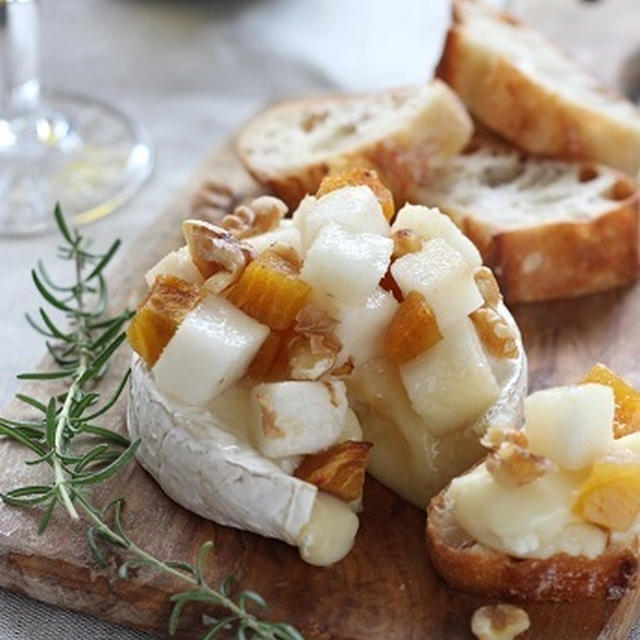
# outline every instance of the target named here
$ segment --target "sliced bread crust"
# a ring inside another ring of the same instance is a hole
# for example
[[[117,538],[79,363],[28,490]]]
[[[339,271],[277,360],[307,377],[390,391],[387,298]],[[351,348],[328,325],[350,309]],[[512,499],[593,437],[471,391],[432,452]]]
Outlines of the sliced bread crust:
[[[443,82],[435,80],[424,86],[351,96],[330,96],[284,102],[261,113],[242,129],[237,140],[237,151],[246,168],[261,183],[268,186],[292,208],[308,193],[314,193],[325,175],[333,168],[355,163],[367,165],[378,170],[400,204],[409,186],[422,179],[434,157],[448,157],[460,151],[469,141],[473,128],[472,122],[461,102]]]
[[[436,73],[451,86],[480,121],[527,151],[567,159],[589,160],[616,167],[635,177],[640,167],[640,112],[627,101],[604,88],[574,61],[540,35],[510,17],[473,0],[455,0],[452,23]]]
[[[459,526],[455,520],[451,506],[447,504],[445,489],[433,499],[429,505],[426,532],[428,550],[433,564],[445,581],[453,588],[489,597],[509,600],[530,602],[539,601],[572,601],[586,598],[619,599],[635,584],[638,564],[637,547],[627,546],[610,545],[603,554],[593,559],[583,556],[571,556],[567,554],[557,554],[545,559],[517,559],[494,551],[472,540]]]
[[[600,165],[589,165],[527,157],[515,149],[481,139],[468,152],[433,167],[429,183],[412,189],[411,200],[442,208],[478,247],[486,264],[494,271],[507,302],[535,301],[577,296],[625,285],[636,279],[640,270],[638,194],[635,183],[620,172]]]

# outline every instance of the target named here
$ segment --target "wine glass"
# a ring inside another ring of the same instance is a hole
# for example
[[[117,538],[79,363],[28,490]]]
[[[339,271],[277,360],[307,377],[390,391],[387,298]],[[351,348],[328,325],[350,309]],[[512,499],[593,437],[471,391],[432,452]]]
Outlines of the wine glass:
[[[78,224],[90,222],[111,212],[130,198],[147,178],[152,168],[152,152],[146,133],[121,111],[97,99],[66,92],[42,90],[40,82],[40,9],[39,0],[0,0],[0,180],[0,235],[34,234],[52,227],[54,203],[59,201],[68,217]]]

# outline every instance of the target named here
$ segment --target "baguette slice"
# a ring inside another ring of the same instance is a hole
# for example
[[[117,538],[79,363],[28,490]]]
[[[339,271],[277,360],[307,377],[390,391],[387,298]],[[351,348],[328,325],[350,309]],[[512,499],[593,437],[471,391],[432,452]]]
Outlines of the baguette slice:
[[[428,184],[414,186],[410,195],[411,200],[439,208],[448,214],[478,247],[486,264],[493,269],[507,302],[532,301],[578,296],[627,284],[637,278],[640,267],[638,239],[639,222],[638,195],[635,183],[622,173],[608,167],[528,157],[516,150],[485,137],[474,138],[475,144],[466,153],[434,165]]]
[[[490,597],[520,601],[571,601],[585,598],[620,599],[633,585],[638,564],[637,550],[631,546],[610,545],[603,554],[593,559],[583,556],[572,556],[565,554],[557,554],[545,559],[516,559],[494,551],[470,538],[457,524],[451,506],[446,503],[446,488],[432,500],[429,506],[426,532],[428,549],[433,565],[448,584],[457,589]]]
[[[527,151],[555,157],[594,161],[616,167],[635,177],[640,167],[640,112],[627,101],[605,89],[573,60],[551,44],[546,38],[510,17],[473,0],[455,0],[452,23],[436,73],[452,87],[478,120]]]
[[[396,197],[397,204],[401,204],[407,185],[415,183],[427,170],[433,156],[447,157],[459,152],[470,139],[473,125],[461,102],[443,82],[435,80],[425,86],[387,91],[365,95],[316,98],[289,101],[268,109],[246,125],[237,139],[238,154],[249,172],[260,182],[268,186],[292,208],[308,193],[315,193],[322,179],[330,169],[352,163],[365,164],[377,169]]]

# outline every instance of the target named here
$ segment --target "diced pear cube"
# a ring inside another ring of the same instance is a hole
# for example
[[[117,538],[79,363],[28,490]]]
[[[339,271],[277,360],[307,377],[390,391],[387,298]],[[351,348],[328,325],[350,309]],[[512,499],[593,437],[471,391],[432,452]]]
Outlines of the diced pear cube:
[[[429,430],[439,436],[457,430],[486,410],[499,397],[500,389],[470,319],[466,317],[443,332],[443,339],[421,355],[399,366],[400,375],[414,410],[424,419]]]
[[[582,469],[591,465],[597,457],[602,456],[613,442],[614,397],[612,389],[604,385],[593,383],[554,388],[536,392],[527,397],[524,402],[525,426],[529,449],[534,453],[548,457],[563,468],[571,470]]]
[[[352,233],[369,233],[381,235],[386,237],[390,236],[390,226],[383,213],[380,203],[370,188],[366,186],[354,186],[339,189],[326,194],[318,199],[309,208],[304,217],[302,232],[303,243],[308,249],[323,226],[334,223],[343,229]]]
[[[640,455],[640,430],[621,437],[615,438],[611,446],[611,450],[618,451],[627,449],[635,453]]]
[[[434,314],[441,331],[457,322],[482,305],[484,301],[474,281],[472,266],[465,260],[462,254],[441,238],[426,241],[421,251],[408,254],[396,260],[391,267],[392,276],[405,297],[412,291],[416,291],[422,295]]]
[[[348,408],[345,385],[340,381],[323,382],[307,381],[287,381],[259,384],[251,390],[251,398],[256,414],[255,432],[258,449],[266,456],[276,458],[293,455],[314,453],[325,449],[337,442],[344,429]]]
[[[351,408],[348,408],[343,429],[339,437],[339,441],[341,442],[349,440],[358,441],[363,441],[363,431],[357,416]]]
[[[195,265],[192,260],[188,247],[185,246],[175,251],[171,252],[165,256],[153,267],[145,274],[145,280],[150,287],[158,275],[171,275],[196,285],[203,285],[204,279]]]
[[[292,224],[302,233],[304,231],[307,217],[309,213],[317,201],[317,197],[310,195],[306,195],[300,202],[298,206],[292,215],[291,220]]]
[[[377,287],[364,303],[359,305],[339,303],[332,315],[338,322],[335,332],[343,346],[336,359],[337,366],[347,361],[350,356],[356,366],[384,354],[384,339],[385,333],[398,307],[398,303],[391,293]]]
[[[158,388],[168,396],[183,404],[203,406],[241,378],[269,333],[269,328],[261,324],[238,309],[222,297],[210,294],[192,311],[187,314],[152,370]]]
[[[406,204],[398,213],[391,230],[409,229],[426,240],[437,238],[443,239],[455,249],[460,252],[473,268],[481,266],[482,260],[480,253],[473,243],[466,237],[448,216],[444,214],[437,208],[431,208],[420,205]]]
[[[277,228],[271,231],[243,239],[244,241],[252,246],[258,254],[273,245],[278,244],[293,248],[299,256],[301,253],[302,247],[301,236],[299,231],[290,220],[282,220]]]
[[[313,288],[330,295],[339,300],[353,304],[365,301],[375,290],[380,280],[387,270],[393,249],[393,242],[390,238],[368,233],[349,233],[333,223],[322,228],[307,253],[300,277]]]

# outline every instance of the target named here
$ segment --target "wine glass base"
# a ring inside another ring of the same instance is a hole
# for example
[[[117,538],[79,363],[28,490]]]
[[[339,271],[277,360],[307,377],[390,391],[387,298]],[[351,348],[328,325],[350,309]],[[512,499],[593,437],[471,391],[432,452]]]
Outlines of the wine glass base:
[[[69,93],[56,91],[43,94],[44,109],[39,117],[28,119],[0,120],[0,235],[24,235],[48,230],[54,226],[53,209],[58,201],[66,216],[77,224],[87,223],[109,214],[135,194],[149,175],[153,164],[152,150],[146,133],[121,111],[96,99]]]

